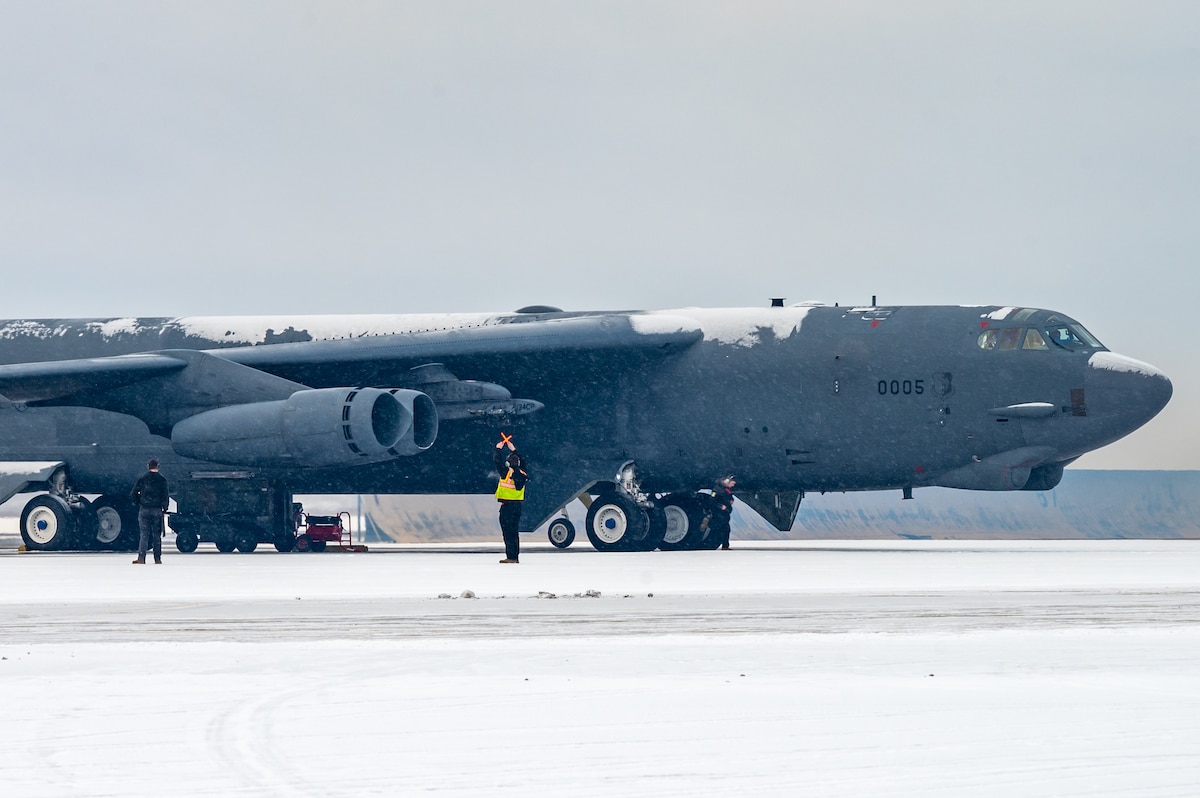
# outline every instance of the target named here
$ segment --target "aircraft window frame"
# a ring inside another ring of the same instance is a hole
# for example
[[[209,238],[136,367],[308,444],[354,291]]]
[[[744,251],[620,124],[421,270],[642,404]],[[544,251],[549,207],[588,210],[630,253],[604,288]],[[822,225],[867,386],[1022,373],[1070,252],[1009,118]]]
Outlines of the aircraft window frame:
[[[1037,308],[1027,308],[1021,310],[1011,318],[1011,321],[1016,322],[1027,322],[1033,314],[1037,313]]]
[[[999,337],[1000,328],[987,328],[980,333],[977,339],[977,344],[979,348],[985,351],[994,351],[997,345]]]

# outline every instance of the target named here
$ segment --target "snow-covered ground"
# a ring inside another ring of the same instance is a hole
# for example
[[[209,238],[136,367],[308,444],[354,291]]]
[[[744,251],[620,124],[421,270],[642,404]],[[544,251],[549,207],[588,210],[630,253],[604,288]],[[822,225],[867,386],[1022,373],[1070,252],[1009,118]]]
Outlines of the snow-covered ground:
[[[14,796],[414,795],[599,796],[623,795],[1195,796],[1200,783],[1200,543],[1187,541],[945,542],[746,543],[728,552],[609,554],[526,545],[520,566],[500,566],[498,546],[395,547],[363,554],[179,554],[169,549],[163,566],[132,567],[127,554],[24,554],[0,550],[0,790]]]

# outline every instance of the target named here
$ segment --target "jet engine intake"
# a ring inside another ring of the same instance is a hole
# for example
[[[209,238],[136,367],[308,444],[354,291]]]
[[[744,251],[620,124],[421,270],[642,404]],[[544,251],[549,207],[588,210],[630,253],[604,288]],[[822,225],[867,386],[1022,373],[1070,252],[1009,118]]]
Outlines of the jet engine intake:
[[[284,466],[318,467],[374,463],[417,453],[432,446],[438,430],[436,405],[422,392],[403,389],[349,388],[300,390],[283,400],[234,405],[203,412],[177,423],[170,434],[174,451],[187,457],[221,463],[263,467]]]

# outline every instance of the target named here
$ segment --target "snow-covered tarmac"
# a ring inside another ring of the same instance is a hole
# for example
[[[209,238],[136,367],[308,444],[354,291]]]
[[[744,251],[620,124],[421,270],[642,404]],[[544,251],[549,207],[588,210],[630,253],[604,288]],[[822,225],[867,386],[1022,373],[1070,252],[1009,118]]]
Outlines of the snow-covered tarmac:
[[[11,796],[623,795],[1190,796],[1200,794],[1200,549],[1198,541],[744,543],[729,552],[607,554],[526,546],[520,566],[500,566],[498,547],[396,547],[364,554],[167,554],[164,566],[131,567],[127,554],[24,554],[0,550],[0,786]]]

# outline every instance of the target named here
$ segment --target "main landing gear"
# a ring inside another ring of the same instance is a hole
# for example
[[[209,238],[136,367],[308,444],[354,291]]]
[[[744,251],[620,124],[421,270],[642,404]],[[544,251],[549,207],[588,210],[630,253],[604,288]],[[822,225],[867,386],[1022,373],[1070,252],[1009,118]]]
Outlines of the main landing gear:
[[[638,480],[636,465],[629,463],[621,468],[614,482],[599,483],[594,489],[597,495],[590,502],[585,522],[585,532],[593,547],[600,551],[634,551],[715,549],[718,544],[715,534],[708,534],[709,505],[711,498],[708,494],[683,492],[652,494],[643,490]],[[560,517],[550,523],[548,534],[551,543],[559,548],[566,548],[574,539],[574,529],[569,520]]]
[[[73,491],[68,483],[66,469],[58,469],[48,480],[49,492],[35,496],[27,502],[20,518],[20,533],[26,549],[32,551],[85,550],[135,550],[138,542],[138,532],[136,510],[127,498],[103,494],[93,502]]]

